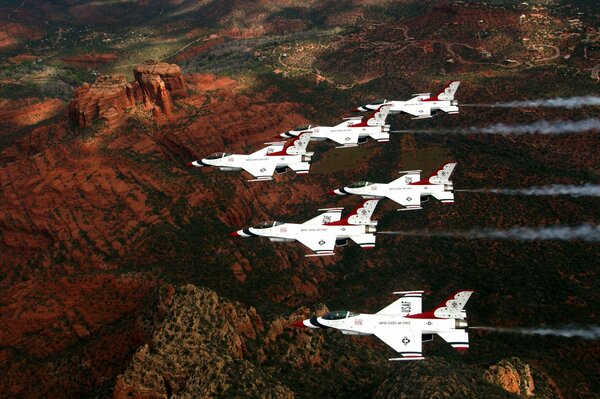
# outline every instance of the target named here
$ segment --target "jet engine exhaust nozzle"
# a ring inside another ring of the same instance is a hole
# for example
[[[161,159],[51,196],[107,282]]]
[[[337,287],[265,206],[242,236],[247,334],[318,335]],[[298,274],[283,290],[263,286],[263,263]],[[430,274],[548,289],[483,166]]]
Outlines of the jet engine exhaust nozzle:
[[[462,319],[456,319],[455,322],[455,328],[459,329],[463,329],[468,328],[468,324],[466,320]]]

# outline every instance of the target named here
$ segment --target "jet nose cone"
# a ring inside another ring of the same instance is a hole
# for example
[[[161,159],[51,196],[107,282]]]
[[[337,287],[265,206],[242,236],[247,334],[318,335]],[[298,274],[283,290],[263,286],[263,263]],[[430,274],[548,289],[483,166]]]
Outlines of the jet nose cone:
[[[336,195],[340,196],[343,195],[347,195],[347,193],[342,189],[335,189],[337,190],[332,190],[327,193],[329,195]]]
[[[307,328],[307,326],[302,322],[304,321],[298,321],[296,322],[292,324],[291,323],[291,327],[300,328]]]
[[[186,164],[186,166],[191,167],[196,167],[198,168],[203,166],[202,161],[198,160],[194,161],[193,161]]]
[[[187,165],[185,166],[190,167],[195,167],[194,163],[193,162],[189,162],[185,164]]]
[[[230,236],[234,237],[238,237],[241,235],[237,232],[239,231],[235,231],[231,233],[230,232]]]
[[[334,191],[336,190],[331,190],[327,192],[328,195],[332,195],[333,196],[338,194]]]

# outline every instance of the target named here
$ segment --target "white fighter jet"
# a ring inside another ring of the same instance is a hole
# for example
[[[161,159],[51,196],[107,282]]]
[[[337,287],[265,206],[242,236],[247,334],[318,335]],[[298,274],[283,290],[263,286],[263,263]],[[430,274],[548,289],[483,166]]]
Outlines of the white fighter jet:
[[[297,127],[287,132],[281,133],[280,137],[294,137],[305,132],[311,133],[311,141],[323,141],[329,139],[341,145],[336,148],[341,148],[354,147],[365,142],[369,136],[379,142],[385,142],[389,141],[390,124],[386,124],[386,119],[391,106],[386,104],[374,108],[372,113],[365,117],[353,117],[347,118],[341,123],[333,127],[308,125]]]
[[[187,166],[193,167],[214,166],[225,171],[238,171],[242,169],[251,174],[255,178],[248,181],[272,180],[273,172],[284,173],[288,168],[299,174],[304,174],[309,172],[310,164],[313,153],[305,151],[310,139],[310,133],[304,133],[285,142],[265,143],[269,146],[248,155],[225,153],[215,153],[205,158],[188,163]]]
[[[387,184],[381,183],[373,183],[365,181],[354,183],[348,186],[328,192],[331,195],[347,195],[354,194],[362,196],[364,198],[388,198],[403,206],[400,210],[411,210],[422,209],[421,205],[424,197],[431,196],[439,200],[443,203],[454,203],[454,197],[452,181],[450,179],[452,172],[457,164],[454,161],[443,165],[439,168],[427,179],[421,181],[420,170],[406,171],[400,171],[405,174],[401,177]]]
[[[375,237],[377,221],[372,221],[371,217],[379,200],[366,200],[345,218],[341,219],[342,208],[319,209],[325,212],[301,224],[297,223],[286,223],[274,221],[264,222],[252,227],[247,228],[231,233],[232,236],[241,237],[249,237],[253,236],[266,237],[275,242],[289,242],[298,241],[312,250],[314,254],[305,256],[321,256],[334,255],[334,247],[347,245],[349,239],[366,249],[375,247]]]
[[[460,81],[453,81],[437,94],[433,96],[429,93],[413,94],[413,98],[407,101],[377,100],[372,103],[358,107],[355,111],[363,112],[375,110],[382,105],[388,104],[391,105],[390,113],[393,114],[404,112],[415,117],[412,119],[421,119],[430,118],[436,115],[439,110],[451,114],[455,114],[459,112],[458,103],[454,98],[456,92],[460,84]]]
[[[446,341],[457,351],[465,351],[469,346],[466,316],[466,312],[463,308],[473,292],[472,290],[464,290],[454,293],[432,311],[422,313],[422,291],[393,292],[402,296],[397,300],[375,314],[364,314],[345,311],[332,311],[321,317],[315,317],[294,323],[294,327],[317,329],[318,328],[331,328],[339,330],[346,335],[374,335],[398,352],[401,357],[388,360],[423,360],[422,343],[433,340],[434,333]]]

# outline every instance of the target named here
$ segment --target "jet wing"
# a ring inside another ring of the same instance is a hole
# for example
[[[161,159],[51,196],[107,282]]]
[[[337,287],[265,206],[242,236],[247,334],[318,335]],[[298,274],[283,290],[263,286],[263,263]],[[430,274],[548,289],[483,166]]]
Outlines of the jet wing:
[[[419,106],[415,107],[403,107],[402,111],[413,116],[418,117],[429,117],[431,116],[431,112],[429,107],[427,106]]]
[[[376,336],[399,353],[402,357],[401,358],[389,359],[392,360],[415,360],[422,359],[422,331],[418,330],[403,330],[399,327],[391,327],[387,326],[374,331]]]
[[[352,129],[348,132],[343,132],[329,133],[328,138],[333,141],[342,145],[357,145],[359,136],[358,128]]]
[[[243,163],[241,166],[243,169],[252,175],[257,179],[268,179],[272,178],[276,165],[275,163]]]
[[[296,238],[299,242],[306,246],[317,254],[333,253],[335,247],[336,237],[335,235],[322,232],[311,232],[309,233],[299,234]]]
[[[402,205],[406,207],[420,207],[421,203],[420,193],[411,193],[387,193],[387,197],[393,201]]]

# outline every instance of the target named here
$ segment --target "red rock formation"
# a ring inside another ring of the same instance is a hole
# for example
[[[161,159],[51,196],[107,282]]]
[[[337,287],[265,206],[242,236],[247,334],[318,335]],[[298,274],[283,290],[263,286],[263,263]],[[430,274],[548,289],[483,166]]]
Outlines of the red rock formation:
[[[113,129],[122,125],[126,118],[126,110],[135,107],[138,102],[143,104],[144,108],[151,111],[157,121],[173,118],[173,104],[170,96],[181,97],[186,95],[186,85],[180,69],[177,65],[150,61],[134,68],[135,79],[134,83],[128,83],[122,75],[100,76],[93,85],[86,84],[75,90],[75,97],[69,105],[70,120],[81,128],[88,128],[96,118],[105,120],[109,129]]]
[[[76,89],[74,98],[69,105],[69,115],[72,122],[76,124],[81,128],[88,128],[96,118],[105,119],[110,130],[119,126],[125,121],[125,111],[135,105],[132,86],[126,80],[124,76],[120,75],[100,76],[93,85],[85,84],[81,87]]]
[[[149,80],[154,81],[148,77],[157,77],[164,82],[167,91],[174,97],[184,97],[187,93],[186,84],[179,66],[162,62],[151,61],[147,61],[143,64],[139,65],[134,68],[134,75],[135,79],[140,85],[143,91],[149,94],[153,92],[148,88],[142,83]]]

